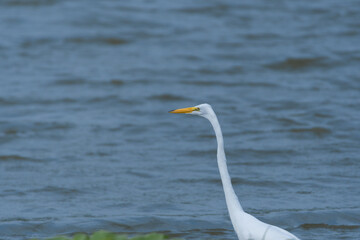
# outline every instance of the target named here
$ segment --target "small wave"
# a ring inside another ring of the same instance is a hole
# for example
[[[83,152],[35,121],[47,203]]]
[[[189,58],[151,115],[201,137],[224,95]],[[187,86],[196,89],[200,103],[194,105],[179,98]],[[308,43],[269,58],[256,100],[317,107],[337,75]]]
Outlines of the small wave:
[[[250,148],[246,149],[242,149],[238,151],[244,154],[261,155],[266,155],[264,156],[273,155],[293,155],[297,153],[293,150],[285,149],[255,149]]]
[[[225,86],[229,84],[224,82],[210,81],[184,81],[181,83],[190,85],[207,86]],[[233,82],[231,85],[234,86]]]
[[[0,105],[5,105],[3,106],[10,105],[15,105],[16,103],[16,101],[15,100],[11,100],[3,98],[0,97]]]
[[[224,73],[230,75],[234,75],[238,74],[243,73],[243,68],[240,66],[234,66],[232,67],[231,67],[227,69],[224,70]]]
[[[214,86],[233,87],[239,86],[258,87],[277,87],[278,85],[272,83],[260,82],[232,82],[214,81],[184,81],[181,83],[189,85],[206,86]]]
[[[30,192],[39,193],[54,193],[62,195],[76,195],[81,193],[83,191],[77,190],[79,189],[68,188],[53,186],[46,186],[46,187],[38,189],[33,189],[28,191]]]
[[[86,155],[89,156],[96,156],[103,157],[112,155],[109,153],[99,151],[97,152],[87,152]]]
[[[12,189],[8,189],[6,190],[2,190],[4,191],[0,192],[0,197],[16,196],[22,196],[27,195],[22,191]]]
[[[112,79],[111,81],[110,79],[110,84],[115,86],[119,86],[124,85],[124,81],[119,79]]]
[[[270,64],[264,66],[270,69],[277,70],[291,71],[302,70],[313,67],[324,67],[328,65],[329,64],[325,63],[325,58],[323,57],[316,57],[312,58],[287,58],[286,60]]]
[[[149,100],[153,100],[168,101],[183,101],[188,99],[186,98],[181,96],[169,94],[162,94],[160,95],[156,95],[148,97]]]
[[[284,181],[279,180],[275,181],[265,180],[260,181],[258,180],[254,180],[236,177],[235,177],[231,179],[233,185],[243,185],[256,186],[265,187],[284,186],[289,187],[289,186],[293,187],[301,185],[298,183],[287,181],[282,180]]]
[[[336,230],[351,230],[360,229],[360,225],[332,225],[323,223],[313,224],[309,223],[305,223],[305,224],[300,225],[300,227],[306,229],[306,230],[311,229],[320,228]]]
[[[0,161],[23,161],[38,162],[42,160],[26,157],[18,155],[0,155]]]
[[[241,84],[244,86],[257,87],[278,87],[278,85],[273,83],[259,82],[246,82]]]
[[[223,69],[205,68],[201,68],[194,71],[196,71],[203,75],[220,75],[224,74],[229,75],[234,75],[238,74],[243,73],[243,68],[240,66],[234,66],[227,68]]]
[[[152,175],[145,172],[136,171],[130,170],[132,171],[128,171],[125,173],[133,175],[137,177],[146,178],[150,178],[154,177]]]
[[[74,127],[74,125],[69,123],[63,122],[35,122],[33,131],[48,130],[65,130],[70,129]]]
[[[290,132],[297,133],[312,133],[319,136],[326,134],[330,134],[331,132],[331,130],[327,128],[319,127],[313,127],[311,128],[293,128],[289,130]]]
[[[292,182],[286,181],[276,181],[264,180],[264,181],[245,179],[246,178],[233,177],[232,179],[231,177],[231,181],[234,186],[238,185],[247,186],[245,185],[252,186],[266,187],[283,186],[289,186],[293,187],[295,186],[299,186],[300,184]],[[174,180],[175,182],[186,183],[204,183],[217,184],[221,185],[221,181],[220,177],[216,178],[180,178],[176,180]]]
[[[216,228],[214,229],[208,229],[202,230],[203,232],[208,234],[212,236],[222,236],[226,234],[229,230],[227,229]]]
[[[65,98],[61,99],[44,99],[34,100],[32,103],[30,100],[30,105],[31,103],[40,104],[45,104],[43,105],[53,104],[70,103],[74,103],[78,100],[76,100],[72,98]]]
[[[271,39],[275,39],[280,37],[279,35],[271,33],[259,33],[255,34],[246,34],[244,37],[250,40],[259,40],[257,39],[263,40],[267,39],[267,40]]]
[[[80,78],[71,78],[73,79],[69,78],[71,79],[64,79],[56,80],[55,83],[57,85],[81,85],[86,83],[88,82],[84,79]]]
[[[174,180],[174,182],[187,183],[214,183],[221,184],[221,179],[219,178],[200,178],[194,179],[196,178],[180,178],[176,180]]]
[[[355,157],[344,157],[346,158],[338,159],[334,159],[334,160],[329,162],[329,165],[333,166],[337,166],[341,167],[346,166],[357,166],[358,164],[358,159]]]
[[[115,37],[100,37],[94,36],[96,37],[89,36],[91,37],[75,37],[63,39],[45,38],[25,39],[20,45],[20,47],[27,49],[37,47],[41,47],[49,45],[50,46],[55,46],[65,44],[99,44],[115,46],[120,45],[127,44],[128,40],[123,39]]]
[[[228,149],[226,152],[227,156],[230,158],[241,156],[243,156],[252,157],[258,159],[262,159],[262,157],[266,157],[274,156],[278,157],[283,156],[292,156],[297,153],[296,152],[295,150],[283,149],[252,149],[249,148],[245,149]],[[207,156],[216,157],[217,151],[216,149],[210,149],[208,150],[195,150],[189,151],[186,153],[184,153],[188,156],[192,156],[199,157]],[[251,161],[249,162],[231,162],[231,164],[238,165],[260,165],[258,164],[265,165],[269,164],[271,165],[275,164],[279,164],[279,162],[269,161],[263,162],[255,161]]]
[[[218,75],[222,74],[233,75],[241,73],[243,73],[243,68],[240,66],[234,66],[224,69],[220,69],[206,68],[202,68],[197,71],[203,75]]]
[[[20,99],[15,102],[15,104],[22,105],[29,105],[33,104],[46,105],[58,104],[67,103],[73,103],[77,102],[77,100],[70,98],[64,98],[60,99],[28,99],[20,100]]]
[[[291,126],[295,125],[299,126],[304,125],[304,124],[293,119],[288,118],[284,117],[282,118],[278,118],[277,120],[282,123],[283,123],[284,126]]]
[[[94,97],[87,100],[85,101],[88,103],[96,103],[111,102],[115,102],[121,104],[131,105],[135,105],[139,103],[139,101],[137,100],[128,100],[119,98],[117,95],[107,95],[109,96],[104,96]]]
[[[202,134],[197,137],[207,139],[212,139],[216,138],[214,134]]]
[[[188,152],[187,155],[192,156],[197,156],[212,155],[216,156],[217,152],[216,149],[211,149],[213,150],[193,150]]]
[[[190,54],[179,54],[175,56],[177,57],[175,58],[179,58],[184,59],[188,61],[198,61],[202,60],[202,58],[196,55]]]
[[[54,99],[50,99],[32,98],[10,98],[8,99],[4,98],[0,98],[0,105],[6,106],[21,105],[31,105],[35,104],[44,105],[58,104],[67,103],[73,103],[77,102],[77,100],[72,98],[69,98],[65,97],[67,98]]]
[[[128,43],[130,41],[121,38],[115,37],[106,37],[97,36],[93,37],[74,37],[65,39],[65,42],[69,43],[82,44],[96,44],[115,45],[123,45]]]
[[[264,104],[265,108],[269,111],[283,111],[285,110],[297,108],[298,109],[302,109],[306,107],[306,103],[298,102],[290,100],[286,100],[288,101],[277,101],[269,102]]]
[[[29,7],[38,6],[46,6],[53,5],[61,1],[58,0],[8,0],[3,3],[9,6],[31,6]]]
[[[226,14],[231,8],[231,6],[229,5],[222,4],[219,4],[212,6],[194,7],[182,8],[177,11],[179,12],[189,14],[198,14],[215,15]]]
[[[231,49],[243,47],[244,45],[245,44],[240,42],[234,41],[228,41],[226,42],[220,42],[216,43],[216,46],[219,48]],[[233,53],[217,53],[212,56],[219,58],[217,59],[227,59],[237,61],[239,60],[239,56]]]
[[[9,218],[1,219],[0,222],[23,222],[40,221],[46,221],[57,220],[57,218],[55,217],[34,217],[30,218],[18,217],[11,217]]]
[[[161,203],[149,203],[144,206],[142,206],[139,210],[142,212],[147,212],[152,213],[154,209],[161,209],[163,211],[169,210],[171,211],[175,209],[179,209],[178,208],[176,204],[169,203],[165,203],[163,202]]]
[[[8,128],[10,129],[7,129],[3,132],[7,135],[14,135],[18,134],[18,130],[13,128]]]
[[[17,155],[2,155],[1,157],[0,155],[0,160],[6,161],[9,160],[27,160],[28,158]]]
[[[60,79],[55,81],[54,84],[57,85],[64,86],[87,85],[99,87],[97,86],[103,86],[110,85],[114,87],[118,87],[123,85],[126,83],[122,80],[118,79],[113,79],[105,81],[92,81],[80,78],[67,78],[63,79]]]
[[[111,132],[124,131],[122,130],[136,127],[136,125],[129,123],[125,123],[127,124],[121,124],[120,126],[114,127],[109,128],[108,130]],[[116,146],[118,145],[115,143],[110,143],[111,145]]]
[[[54,43],[56,42],[56,40],[49,38],[41,38],[37,39],[28,39],[22,42],[20,45],[23,48],[33,48],[38,46],[42,46]]]
[[[321,118],[331,118],[334,116],[327,114],[320,113],[316,113],[315,112],[314,117]]]
[[[305,195],[307,194],[311,194],[314,192],[310,191],[297,191],[296,193]]]
[[[30,122],[26,123],[20,122],[4,122],[0,128],[0,132],[6,137],[2,140],[10,140],[14,137],[33,136],[36,134],[53,131],[59,131],[63,132],[73,128],[76,126],[75,124],[66,122]],[[40,161],[35,159],[30,158],[19,155],[12,155],[0,155],[1,157],[0,161],[10,160],[12,159],[14,160]]]

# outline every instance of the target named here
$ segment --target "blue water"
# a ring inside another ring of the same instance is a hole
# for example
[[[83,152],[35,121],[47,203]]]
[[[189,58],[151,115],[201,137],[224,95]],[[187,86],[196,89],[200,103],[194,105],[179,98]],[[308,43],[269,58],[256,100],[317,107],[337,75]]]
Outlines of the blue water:
[[[94,231],[102,229],[131,234],[157,231],[188,239],[237,239],[228,216],[216,162],[216,142],[210,124],[204,119],[191,116],[168,114],[168,110],[196,105],[205,102],[211,104],[218,115],[224,134],[229,169],[235,189],[245,210],[260,219],[288,230],[302,239],[360,239],[360,136],[359,132],[360,114],[360,1],[234,1],[114,1],[2,0],[0,7],[0,239],[14,240]]]

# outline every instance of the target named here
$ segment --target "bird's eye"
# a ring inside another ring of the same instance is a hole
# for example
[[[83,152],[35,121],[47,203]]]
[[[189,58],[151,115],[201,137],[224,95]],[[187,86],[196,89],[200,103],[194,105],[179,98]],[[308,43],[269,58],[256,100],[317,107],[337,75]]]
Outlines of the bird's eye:
[[[200,111],[200,108],[195,108],[194,111]]]

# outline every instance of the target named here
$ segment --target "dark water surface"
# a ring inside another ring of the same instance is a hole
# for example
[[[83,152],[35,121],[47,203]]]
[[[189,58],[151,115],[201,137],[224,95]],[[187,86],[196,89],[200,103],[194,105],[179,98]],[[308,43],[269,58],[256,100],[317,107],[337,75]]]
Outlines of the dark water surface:
[[[285,1],[204,1],[119,1],[1,0],[0,8],[0,238],[10,240],[94,231],[100,229],[130,233],[158,231],[190,239],[236,239],[227,212],[216,162],[216,142],[210,125],[205,119],[166,113],[171,109],[191,106],[205,102],[212,104],[219,117],[223,129],[230,173],[237,193],[244,209],[264,221],[285,228],[303,239],[360,239],[360,133],[360,1]]]

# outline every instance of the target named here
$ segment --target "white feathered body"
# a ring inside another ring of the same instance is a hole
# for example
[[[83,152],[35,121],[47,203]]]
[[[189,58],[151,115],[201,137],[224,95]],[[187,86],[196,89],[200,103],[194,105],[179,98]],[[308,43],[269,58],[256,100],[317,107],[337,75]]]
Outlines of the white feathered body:
[[[225,195],[226,203],[232,223],[239,240],[300,240],[292,234],[278,227],[264,223],[244,211],[239,202],[232,185],[230,176],[228,172],[225,155],[223,138],[220,125],[215,113],[209,104],[201,104],[194,107],[169,111],[173,113],[184,113],[201,116],[209,120],[213,127],[216,135],[217,143],[217,160],[222,183]]]
[[[239,213],[235,214],[231,214],[236,217],[231,218],[234,228],[239,240],[300,240],[296,236],[278,227],[264,223],[259,220],[253,216],[245,212]]]
[[[225,195],[226,202],[231,220],[232,223],[239,240],[300,240],[296,236],[278,227],[264,223],[248,213],[244,212],[236,195],[233,189],[230,176],[228,172],[221,129],[217,118],[210,105],[208,105],[209,108],[205,117],[209,120],[213,127],[215,132],[218,145],[217,152],[217,161]]]

